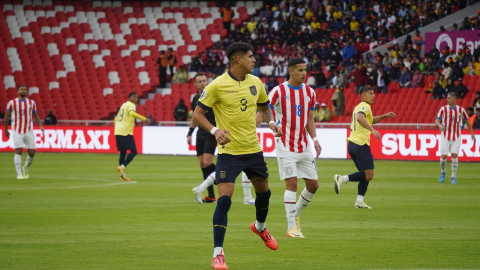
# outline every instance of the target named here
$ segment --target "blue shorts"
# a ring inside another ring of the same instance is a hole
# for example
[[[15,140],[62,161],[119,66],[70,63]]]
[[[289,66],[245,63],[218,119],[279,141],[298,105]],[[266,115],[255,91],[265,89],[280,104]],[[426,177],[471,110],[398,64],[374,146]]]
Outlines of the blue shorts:
[[[247,176],[250,179],[255,176],[265,179],[269,177],[267,164],[265,160],[262,152],[261,152],[251,154],[241,155],[219,154],[217,159],[216,170],[216,183],[234,183],[238,175],[243,171]]]
[[[374,163],[373,156],[371,153],[370,146],[366,144],[365,144],[361,146],[352,142],[348,142],[348,152],[351,158],[354,162],[358,170],[358,171],[373,170],[374,168]]]
[[[121,135],[115,135],[116,139],[117,151],[123,152],[124,151],[130,150],[131,151],[136,151],[136,146],[134,138],[132,135],[123,136]]]

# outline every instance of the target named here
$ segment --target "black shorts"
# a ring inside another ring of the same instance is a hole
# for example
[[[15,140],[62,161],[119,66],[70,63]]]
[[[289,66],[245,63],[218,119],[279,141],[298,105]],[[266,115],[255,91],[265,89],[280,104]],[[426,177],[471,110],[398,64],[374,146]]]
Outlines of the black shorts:
[[[359,171],[372,170],[374,169],[374,161],[373,156],[371,153],[370,146],[366,144],[365,144],[361,146],[352,142],[348,142],[348,152],[351,158],[354,162],[356,166]]]
[[[251,154],[241,155],[219,154],[217,159],[216,170],[216,183],[235,183],[236,178],[242,171],[246,173],[247,177],[250,179],[255,176],[265,179],[269,177],[267,164],[265,160],[262,152],[260,152]]]
[[[217,142],[214,136],[210,134],[206,135],[201,135],[197,132],[196,143],[196,148],[197,156],[201,156],[205,153],[214,155],[217,144]]]
[[[119,135],[115,135],[116,139],[117,151],[121,151],[120,152],[129,150],[132,151],[136,151],[136,146],[134,138],[132,135],[123,136]]]

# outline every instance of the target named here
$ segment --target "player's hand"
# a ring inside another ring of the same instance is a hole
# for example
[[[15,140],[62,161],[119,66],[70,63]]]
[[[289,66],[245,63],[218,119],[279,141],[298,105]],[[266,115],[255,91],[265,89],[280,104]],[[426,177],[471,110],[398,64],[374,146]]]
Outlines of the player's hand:
[[[384,117],[388,118],[392,118],[396,116],[397,115],[392,112],[390,112],[384,115],[386,116]]]
[[[151,121],[148,117],[145,121],[146,124],[149,125],[151,124]]]
[[[270,128],[273,132],[275,136],[276,137],[280,137],[282,136],[282,132],[281,127],[272,123],[272,124],[269,125]]]
[[[439,127],[440,131],[443,131],[441,132],[445,131],[445,126],[442,125]]]
[[[381,139],[381,137],[380,133],[376,130],[375,129],[371,132],[373,133],[375,138],[379,140]]]
[[[476,138],[474,134],[472,134],[471,137],[475,145],[476,141]]]
[[[190,145],[191,145],[191,136],[187,136],[187,144]]]
[[[40,126],[40,130],[42,131],[42,138],[44,134],[44,127],[42,126]]]
[[[9,138],[10,136],[10,134],[8,130],[5,130],[5,134],[6,138]]]
[[[227,130],[225,129],[219,129],[215,131],[214,135],[218,144],[223,145],[224,145],[230,142],[231,141],[229,137],[228,138],[227,134],[230,135],[232,134]]]
[[[316,153],[316,157],[318,158],[321,153],[322,149],[322,148],[318,141],[316,141],[314,142],[314,146]]]

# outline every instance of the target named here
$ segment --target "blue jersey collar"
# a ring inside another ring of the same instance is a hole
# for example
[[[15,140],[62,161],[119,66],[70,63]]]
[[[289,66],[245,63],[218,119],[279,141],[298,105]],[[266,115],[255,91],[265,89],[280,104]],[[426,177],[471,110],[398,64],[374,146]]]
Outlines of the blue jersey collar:
[[[289,88],[293,89],[294,90],[299,90],[303,88],[303,83],[298,87],[294,87],[289,84],[287,84]]]

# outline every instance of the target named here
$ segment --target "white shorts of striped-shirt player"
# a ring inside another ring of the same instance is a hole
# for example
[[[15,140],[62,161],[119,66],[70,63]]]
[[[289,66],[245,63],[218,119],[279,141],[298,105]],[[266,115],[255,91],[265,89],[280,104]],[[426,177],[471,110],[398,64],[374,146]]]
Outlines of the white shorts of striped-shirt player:
[[[303,179],[318,180],[317,170],[316,163],[309,143],[307,149],[302,153],[297,153],[289,151],[285,148],[280,138],[276,138],[276,151],[278,163],[280,179],[283,180],[293,177],[301,178]]]
[[[29,149],[34,149],[36,148],[35,143],[35,138],[33,130],[30,131],[24,134],[20,134],[12,130],[11,132],[14,146],[14,149],[26,147],[24,148]]]
[[[459,154],[460,149],[462,140],[461,137],[461,135],[457,140],[451,141],[453,140],[448,140],[442,136],[441,135],[440,144],[440,154],[443,155],[448,155],[449,153],[458,154]]]

